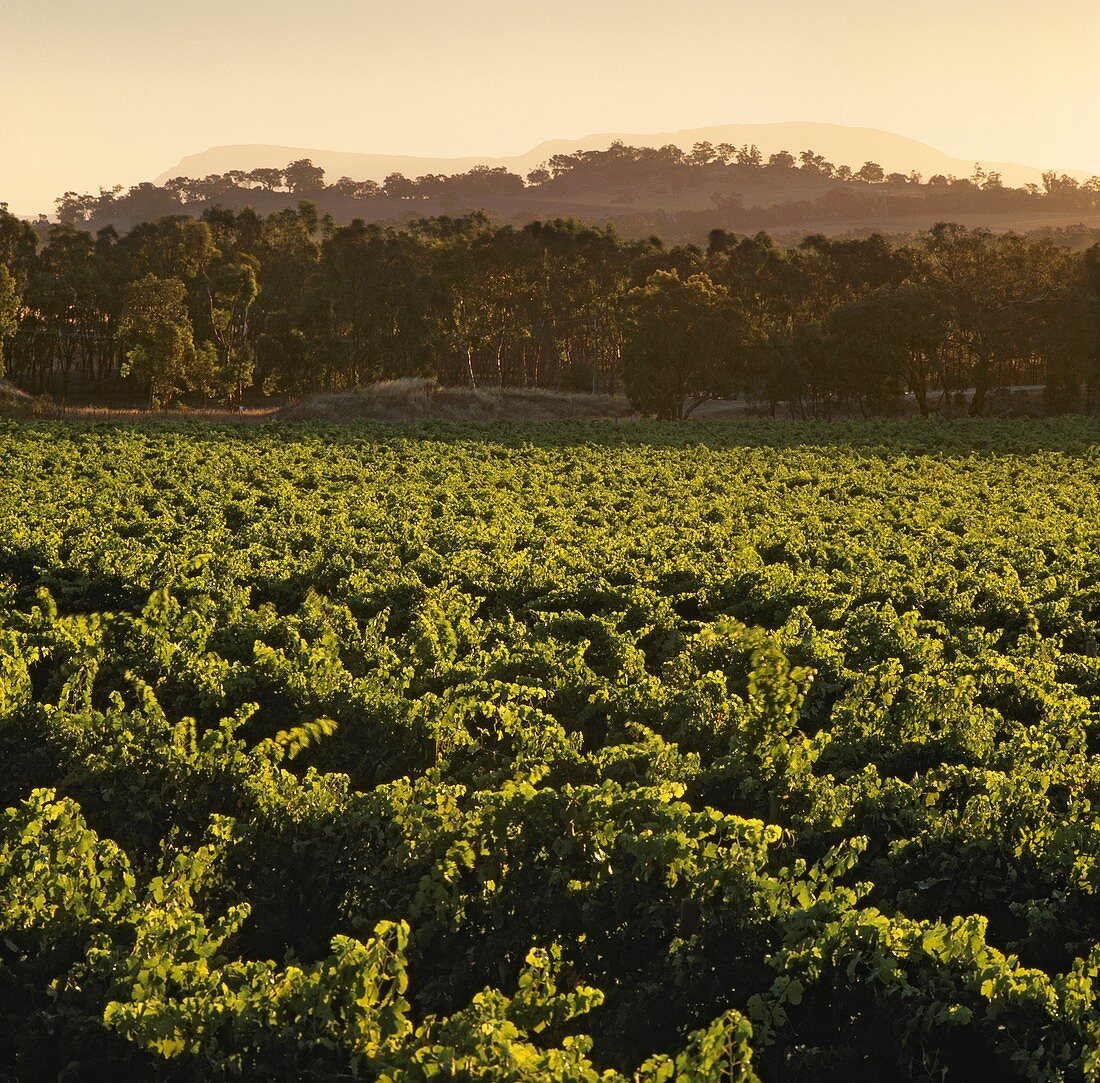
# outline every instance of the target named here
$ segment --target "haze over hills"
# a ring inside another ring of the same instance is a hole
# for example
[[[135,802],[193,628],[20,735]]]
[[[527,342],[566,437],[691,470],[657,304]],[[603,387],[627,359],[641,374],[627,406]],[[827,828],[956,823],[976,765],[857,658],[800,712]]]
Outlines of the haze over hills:
[[[397,225],[425,217],[482,213],[517,226],[564,216],[595,225],[612,224],[623,236],[697,242],[717,228],[746,233],[767,230],[788,238],[814,233],[838,234],[871,229],[889,233],[921,231],[943,220],[1000,231],[1077,230],[1067,243],[1085,244],[1100,225],[1100,179],[1011,163],[970,161],[949,156],[918,141],[872,129],[834,125],[785,123],[769,125],[731,125],[644,134],[605,132],[578,139],[545,142],[518,156],[440,157],[364,154],[280,145],[223,146],[185,159],[151,183],[90,193],[68,192],[56,202],[59,220],[95,231],[109,225],[121,232],[141,223],[176,214],[199,216],[212,209],[270,214],[297,207],[304,198],[336,224],[362,221]],[[683,149],[672,154],[660,149],[670,144]]]
[[[596,133],[581,138],[544,141],[523,154],[501,157],[488,156],[442,157],[361,153],[272,145],[224,145],[185,158],[156,178],[157,185],[177,176],[200,178],[212,174],[282,165],[291,160],[308,158],[324,169],[330,181],[345,175],[357,180],[382,180],[393,172],[411,176],[460,173],[479,165],[503,167],[522,176],[554,155],[607,148],[614,140],[640,147],[674,144],[688,150],[696,142],[756,144],[765,156],[785,149],[795,154],[809,148],[833,162],[858,168],[864,161],[875,161],[889,171],[970,176],[976,160],[952,157],[931,146],[900,135],[867,128],[817,123],[788,122],[771,124],[735,124],[653,133]],[[1046,162],[1040,166],[982,161],[983,169],[1001,173],[1005,185],[1016,186],[1040,181],[1043,170],[1053,168],[1082,180],[1089,174]]]

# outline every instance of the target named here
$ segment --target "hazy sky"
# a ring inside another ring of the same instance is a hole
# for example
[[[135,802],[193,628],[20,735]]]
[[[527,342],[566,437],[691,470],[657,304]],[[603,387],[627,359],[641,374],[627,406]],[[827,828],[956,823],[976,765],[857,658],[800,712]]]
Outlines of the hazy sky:
[[[0,0],[0,199],[21,213],[51,209],[56,194],[151,179],[186,155],[222,143],[274,143],[341,150],[436,155],[519,153],[546,138],[570,138],[604,130],[653,131],[738,122],[817,121],[874,127],[910,136],[965,159],[999,160],[1100,172],[1100,2],[1094,0],[527,0],[10,0]]]

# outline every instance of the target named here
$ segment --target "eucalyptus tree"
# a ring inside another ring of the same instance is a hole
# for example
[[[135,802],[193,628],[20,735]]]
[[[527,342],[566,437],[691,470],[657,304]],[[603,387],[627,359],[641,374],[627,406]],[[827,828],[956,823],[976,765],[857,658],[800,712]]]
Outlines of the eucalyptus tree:
[[[202,387],[208,382],[213,350],[207,345],[196,349],[184,282],[176,278],[161,278],[151,273],[127,286],[119,332],[127,350],[122,376],[135,378],[147,387],[149,408],[164,406],[180,391]]]
[[[1011,378],[1035,355],[1034,340],[1067,288],[1065,255],[1048,241],[1033,241],[1016,234],[995,235],[984,229],[970,230],[956,225],[940,224],[931,231],[926,246],[926,280],[951,323],[950,342],[958,367],[973,389],[968,410],[973,417],[981,413],[988,395],[999,379]]]
[[[17,331],[21,301],[17,291],[15,279],[4,264],[0,262],[0,378],[5,374],[4,357],[4,345]]]
[[[742,314],[725,289],[700,272],[683,280],[675,271],[655,271],[643,286],[634,288],[624,297],[625,335],[623,346],[623,376],[628,396],[637,408],[663,419],[678,420],[690,415],[703,401],[726,394],[736,381],[736,369],[743,357],[744,331]]]

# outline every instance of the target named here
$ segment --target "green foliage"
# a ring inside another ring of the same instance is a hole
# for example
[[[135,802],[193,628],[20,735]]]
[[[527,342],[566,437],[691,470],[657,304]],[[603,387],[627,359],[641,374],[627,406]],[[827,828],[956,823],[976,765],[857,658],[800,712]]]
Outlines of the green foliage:
[[[6,341],[14,335],[18,327],[18,322],[20,307],[20,298],[17,290],[15,278],[4,264],[0,262],[0,349],[1,351]],[[3,356],[0,352],[0,376],[4,374],[3,363]]]
[[[679,419],[704,400],[731,392],[736,386],[739,339],[743,337],[736,310],[731,304],[727,291],[704,274],[696,274],[682,280],[675,271],[656,270],[642,287],[635,288],[624,298],[627,328],[623,348],[623,378],[627,393],[636,409],[667,419]]]
[[[0,678],[0,1078],[584,1081],[588,1083],[892,1079],[1100,1079],[1100,833],[1100,595],[1095,560],[1100,464],[1092,422],[911,423],[349,428],[2,426],[0,430]]]
[[[151,273],[128,286],[120,322],[120,334],[127,346],[126,361],[121,373],[124,377],[131,375],[148,385],[150,407],[165,406],[173,394],[196,385],[196,372],[203,372],[207,365],[206,354],[196,350],[191,322],[186,306],[186,290],[183,282],[175,278],[160,278]]]
[[[26,249],[21,227],[0,217],[0,257],[18,286],[19,305],[0,299],[0,334],[11,378],[29,391],[91,397],[126,390],[131,376],[161,405],[186,390],[234,404],[252,389],[292,394],[344,390],[398,377],[427,377],[440,386],[513,387],[627,394],[640,413],[671,420],[687,416],[707,399],[732,397],[801,416],[971,413],[1037,408],[1036,396],[1005,397],[1012,386],[1044,384],[1047,412],[1088,412],[1096,407],[1095,259],[1052,240],[943,225],[903,240],[876,235],[854,241],[809,235],[796,247],[782,247],[764,233],[744,237],[714,228],[706,252],[691,244],[667,247],[654,235],[638,241],[570,219],[496,226],[483,211],[409,219],[402,228],[353,220],[339,227],[310,201],[266,215],[211,206],[200,221],[180,214],[141,221],[121,237],[108,228],[93,236],[67,221],[49,228],[40,252]],[[309,190],[309,165],[283,179],[298,191]],[[807,151],[807,168],[820,173],[821,163]]]

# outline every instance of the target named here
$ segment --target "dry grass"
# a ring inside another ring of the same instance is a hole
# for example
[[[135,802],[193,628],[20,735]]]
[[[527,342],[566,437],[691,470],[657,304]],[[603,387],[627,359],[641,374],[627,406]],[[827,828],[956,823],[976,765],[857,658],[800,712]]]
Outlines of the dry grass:
[[[177,407],[165,410],[151,410],[121,406],[74,406],[25,393],[6,381],[0,380],[0,414],[25,418],[136,423],[161,420],[260,423],[274,419],[288,421],[353,422],[359,420],[402,422],[424,420],[477,422],[559,420],[571,418],[620,419],[633,416],[633,411],[624,396],[576,394],[539,389],[474,389],[466,387],[443,388],[430,379],[406,378],[383,382],[350,391],[316,394],[279,410],[269,407],[234,410]]]
[[[35,401],[34,397],[18,388],[8,380],[0,379],[0,409],[8,411],[25,411],[33,408]]]
[[[36,405],[31,412],[35,417],[58,420],[118,422],[179,421],[252,423],[268,421],[276,414],[274,408],[251,408],[240,411],[213,408],[207,409],[174,407],[163,409],[132,408],[108,406],[72,406],[47,403]]]
[[[375,384],[351,391],[317,394],[279,411],[276,416],[283,420],[312,420],[349,423],[358,420],[407,421],[427,420],[489,422],[503,420],[525,421],[556,420],[580,417],[618,419],[633,416],[633,410],[623,396],[576,394],[539,389],[475,389],[467,387],[442,387],[428,379],[405,378]]]
[[[348,391],[316,394],[281,409],[270,406],[243,409],[175,407],[161,411],[121,406],[72,406],[49,398],[33,396],[0,378],[0,417],[129,423],[183,421],[259,424],[273,420],[348,423],[362,420],[392,422],[437,421],[488,423],[499,421],[553,421],[577,418],[620,420],[638,417],[625,397],[562,392],[543,389],[444,387],[427,378],[402,378]],[[1043,388],[1031,386],[990,391],[982,414],[990,417],[1044,416]],[[769,416],[767,403],[729,400],[714,400],[702,403],[689,417],[694,421],[725,420]],[[914,417],[919,411],[911,395],[896,404],[897,415]],[[861,416],[855,408],[834,407],[831,416]],[[934,413],[939,413],[937,392],[928,395]],[[780,417],[793,416],[788,404],[781,404],[778,411]],[[955,412],[965,413],[965,405]]]
[[[240,411],[228,408],[197,408],[178,406],[163,410],[121,405],[73,405],[46,395],[33,395],[20,389],[9,381],[0,378],[0,416],[54,420],[123,422],[166,420],[261,422],[270,419],[275,413],[275,407],[248,408]]]
[[[177,421],[259,423],[272,419],[276,411],[272,408],[248,409],[241,412],[219,409],[172,408],[161,410],[117,406],[71,405],[57,402],[46,397],[8,397],[0,387],[0,416],[19,419],[60,420],[83,422],[133,423],[138,422]]]

